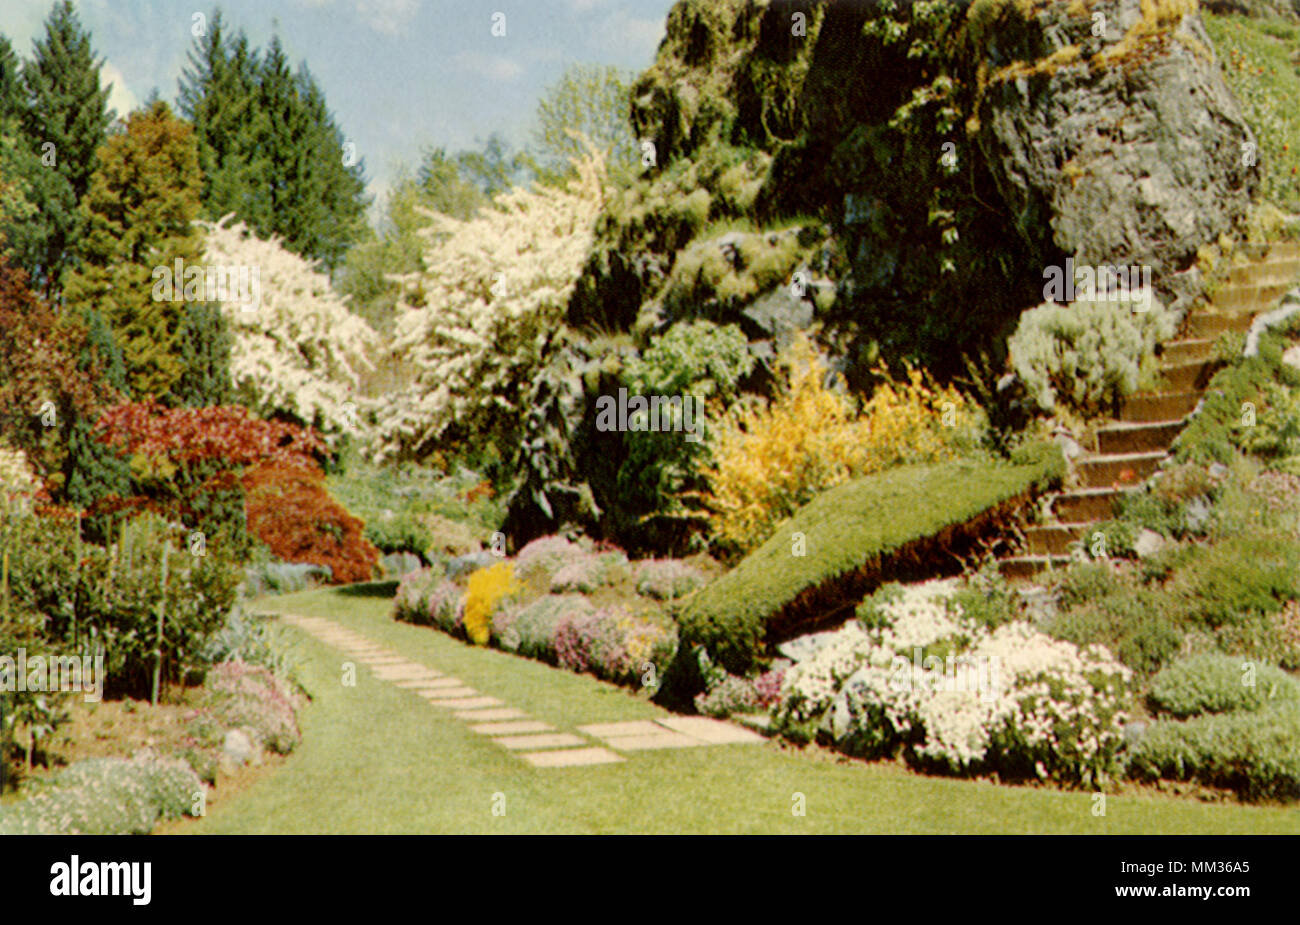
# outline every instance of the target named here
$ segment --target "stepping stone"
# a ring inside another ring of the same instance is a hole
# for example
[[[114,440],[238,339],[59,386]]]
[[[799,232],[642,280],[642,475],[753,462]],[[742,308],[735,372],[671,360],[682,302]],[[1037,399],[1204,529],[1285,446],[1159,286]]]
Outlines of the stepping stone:
[[[630,721],[596,724],[577,727],[579,731],[597,738],[608,739],[608,738],[644,735],[656,735],[665,731],[652,720],[643,721]]]
[[[452,688],[466,686],[464,682],[458,679],[450,677],[439,677],[433,680],[420,682],[420,686],[431,689]]]
[[[671,730],[711,744],[728,744],[764,742],[763,737],[754,732],[726,722],[705,717],[675,717],[657,720],[659,724]]]
[[[491,740],[495,743],[512,750],[531,748],[541,749],[560,748],[588,745],[587,739],[568,733],[549,733],[544,734],[507,736]]]
[[[486,709],[458,712],[454,714],[458,720],[479,721],[523,720],[528,719],[528,715],[523,711],[516,708],[501,708],[497,709]]]
[[[431,678],[397,679],[393,682],[397,687],[412,690],[437,689],[428,687],[439,679],[435,676]]]
[[[422,665],[410,664],[411,665],[381,666],[374,670],[374,674],[381,679],[391,681],[405,681],[434,680],[440,677],[440,673],[434,672]]]
[[[607,738],[605,742],[612,748],[626,751],[689,747],[697,747],[709,744],[702,740],[681,733],[661,728],[656,734]]]
[[[515,735],[527,733],[548,732],[553,731],[554,727],[544,722],[533,720],[516,720],[518,721],[494,722],[477,724],[471,727],[472,731],[486,735]]]
[[[449,699],[431,700],[435,705],[464,710],[476,710],[480,708],[502,706],[504,702],[492,696],[481,696],[459,699]]]
[[[419,691],[420,695],[431,700],[452,700],[469,698],[479,694],[478,690],[463,686],[439,688],[430,688]]]
[[[532,765],[545,768],[571,766],[579,766],[619,762],[626,759],[601,747],[566,749],[522,753],[521,757]]]

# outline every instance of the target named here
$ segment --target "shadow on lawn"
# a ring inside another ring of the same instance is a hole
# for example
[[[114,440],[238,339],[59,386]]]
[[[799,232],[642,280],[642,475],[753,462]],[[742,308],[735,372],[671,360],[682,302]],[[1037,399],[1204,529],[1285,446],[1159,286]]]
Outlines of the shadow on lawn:
[[[367,598],[394,598],[399,581],[393,580],[388,580],[348,585],[336,589],[336,593],[346,597]]]

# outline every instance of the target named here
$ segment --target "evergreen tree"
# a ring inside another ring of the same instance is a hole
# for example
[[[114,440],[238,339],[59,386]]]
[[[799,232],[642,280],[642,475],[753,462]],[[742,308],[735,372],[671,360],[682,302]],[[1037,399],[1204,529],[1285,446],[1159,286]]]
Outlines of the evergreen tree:
[[[172,404],[193,407],[215,406],[233,403],[233,387],[231,373],[231,355],[234,339],[228,323],[219,305],[201,302],[187,304],[177,339],[181,364],[181,374],[172,389],[169,399]]]
[[[67,501],[79,508],[86,509],[109,497],[125,497],[131,494],[131,473],[128,463],[94,437],[94,412],[74,408],[69,414],[64,437],[68,452],[63,462],[63,493]],[[111,330],[101,314],[95,308],[86,308],[82,316],[85,332],[84,344],[77,361],[77,370],[91,380],[105,384],[126,398],[126,371],[122,355]],[[96,521],[88,524],[90,538],[97,538],[106,525]]]
[[[137,398],[166,395],[183,371],[177,341],[183,315],[181,299],[200,300],[205,296],[201,285],[191,285],[191,279],[171,279],[176,260],[198,268],[203,256],[202,235],[192,223],[199,215],[201,179],[192,128],[173,115],[165,102],[155,101],[147,108],[130,114],[123,132],[113,135],[98,152],[99,164],[80,210],[88,230],[81,249],[82,266],[68,276],[66,293],[69,306],[101,309],[124,355],[128,384]],[[169,279],[172,285],[155,299],[156,287]]]
[[[277,36],[263,55],[251,50],[243,34],[227,39],[219,13],[213,13],[208,34],[197,39],[180,85],[179,110],[194,123],[206,180],[203,192],[204,214],[212,221],[232,212],[263,237],[279,235],[293,252],[336,268],[350,246],[365,235],[364,162],[345,163],[345,139],[328,108],[323,92],[305,65],[295,74]]]
[[[81,26],[71,0],[59,0],[46,20],[44,36],[35,42],[34,57],[22,67],[21,76],[26,102],[23,114],[23,136],[29,152],[42,166],[32,174],[29,194],[39,219],[7,229],[16,255],[48,297],[56,293],[71,256],[79,245],[84,226],[77,206],[89,188],[97,150],[103,142],[113,113],[107,107],[108,89],[100,87],[99,73],[102,63],[93,53],[90,36]]]
[[[220,10],[211,15],[207,35],[198,38],[188,57],[189,66],[184,70],[178,100],[179,111],[193,124],[200,162],[204,178],[202,197],[204,218],[215,221],[232,212],[254,227],[271,226],[269,198],[259,184],[268,170],[264,153],[259,150],[258,139],[266,133],[260,122],[265,116],[257,106],[259,63],[242,31],[232,38],[227,37]]]
[[[13,119],[20,120],[23,114],[25,98],[20,74],[21,62],[6,36],[0,35],[0,123]]]

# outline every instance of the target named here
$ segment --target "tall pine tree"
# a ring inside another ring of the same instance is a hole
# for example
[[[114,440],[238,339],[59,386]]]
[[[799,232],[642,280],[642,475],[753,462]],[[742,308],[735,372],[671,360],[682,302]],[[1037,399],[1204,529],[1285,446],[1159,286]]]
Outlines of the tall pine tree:
[[[20,69],[26,99],[23,117],[23,139],[30,154],[38,159],[42,169],[34,171],[29,196],[40,218],[8,230],[15,254],[49,298],[59,289],[62,275],[79,245],[85,227],[77,207],[88,189],[96,166],[95,153],[104,140],[113,112],[107,108],[108,89],[99,87],[102,61],[95,58],[89,34],[81,26],[71,0],[59,0],[46,20],[44,36],[36,41],[33,58]]]
[[[265,134],[260,121],[265,117],[257,105],[259,63],[243,32],[230,39],[219,10],[211,16],[206,36],[199,37],[188,56],[189,65],[183,72],[178,100],[179,111],[193,124],[204,181],[202,196],[204,218],[215,221],[233,212],[255,227],[270,227],[269,199],[266,190],[259,188],[268,168],[265,153],[258,148],[258,138]]]
[[[203,238],[193,223],[199,214],[201,181],[196,144],[190,126],[173,115],[166,102],[154,100],[148,108],[131,113],[122,132],[111,136],[99,153],[99,164],[81,208],[87,230],[81,250],[81,266],[68,275],[66,290],[68,306],[83,309],[94,307],[102,311],[124,356],[129,387],[137,398],[167,395],[183,370],[177,339],[184,314],[182,301],[172,301],[172,293],[202,299],[203,291],[185,292],[186,279],[172,279],[176,259],[196,267],[202,262]],[[155,283],[171,278],[171,290],[155,299]]]
[[[364,163],[351,163],[343,135],[328,108],[323,91],[304,65],[295,74],[277,36],[263,55],[251,50],[242,31],[231,40],[218,13],[213,14],[207,34],[197,38],[181,81],[178,103],[181,112],[194,123],[206,180],[203,192],[204,213],[212,221],[233,212],[263,238],[278,234],[290,250],[335,269],[350,246],[364,235],[367,200],[364,191]]]

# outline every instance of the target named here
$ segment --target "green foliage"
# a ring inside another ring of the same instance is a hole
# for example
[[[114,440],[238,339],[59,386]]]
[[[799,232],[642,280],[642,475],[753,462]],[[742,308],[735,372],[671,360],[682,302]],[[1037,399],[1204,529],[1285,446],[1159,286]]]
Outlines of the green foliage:
[[[1009,344],[1012,365],[1040,407],[1049,412],[1060,402],[1064,407],[1087,414],[1097,414],[1116,408],[1121,398],[1137,389],[1142,366],[1153,356],[1155,344],[1174,335],[1177,318],[1153,297],[1145,312],[1124,301],[1077,301],[1069,306],[1047,303],[1024,313]]]
[[[745,337],[737,325],[719,326],[703,320],[678,323],[653,340],[642,354],[627,363],[621,377],[629,395],[690,397],[696,402],[695,419],[702,426],[707,409],[718,414],[737,397],[741,380],[753,370],[754,362]],[[679,497],[684,490],[701,488],[697,478],[698,465],[709,456],[705,441],[689,441],[676,429],[682,426],[682,407],[673,407],[670,420],[660,419],[660,432],[631,430],[623,436],[626,457],[617,474],[618,500],[624,517],[637,518],[648,516],[675,517],[685,513]]]
[[[1158,777],[1202,781],[1206,785],[1231,788],[1246,800],[1300,800],[1300,705],[1289,702],[1255,711],[1240,711],[1200,716],[1185,721],[1165,720],[1153,724],[1131,751],[1129,766],[1132,775],[1150,780]]]
[[[769,624],[796,601],[822,593],[841,601],[853,591],[859,595],[888,574],[894,556],[905,553],[941,534],[950,542],[963,526],[1062,477],[1064,462],[1054,445],[1029,445],[1012,463],[970,460],[895,468],[839,486],[802,508],[738,566],[690,598],[680,618],[683,652],[700,645],[733,674],[746,674],[761,655]],[[804,555],[797,554],[795,543],[802,535]],[[809,618],[829,615],[813,612]]]
[[[220,305],[200,302],[186,304],[177,335],[180,372],[169,397],[174,404],[192,407],[207,407],[232,404],[234,389],[231,374],[231,353],[234,343],[234,335]]]
[[[585,154],[583,144],[574,133],[580,133],[605,155],[612,177],[630,178],[638,159],[638,149],[630,128],[630,88],[628,76],[616,67],[576,64],[568,67],[555,85],[549,87],[538,104],[532,147],[541,168],[543,180],[549,177],[560,178],[570,173],[572,161]]]
[[[1252,662],[1223,654],[1205,654],[1176,662],[1160,672],[1152,679],[1149,697],[1154,708],[1179,719],[1205,714],[1225,713],[1237,710],[1254,711],[1283,702],[1293,704],[1300,702],[1300,682],[1277,667]]]
[[[159,821],[189,814],[202,787],[199,779],[185,763],[152,756],[132,758],[93,758],[78,762],[61,771],[39,792],[25,800],[0,808],[0,834],[61,834],[108,835],[149,834]]]
[[[1300,183],[1295,172],[1300,168],[1300,118],[1292,102],[1300,92],[1300,77],[1292,61],[1298,41],[1293,26],[1240,16],[1221,16],[1205,12],[1202,17],[1217,54],[1226,82],[1241,105],[1245,118],[1255,133],[1259,148],[1256,156],[1263,167],[1262,193],[1267,199],[1294,209],[1300,202]]]
[[[1170,614],[1169,600],[1158,591],[1125,583],[1107,563],[1078,565],[1067,572],[1060,586],[1061,611],[1045,627],[1050,634],[1078,645],[1102,644],[1115,653],[1121,661],[1136,671],[1148,673],[1156,670],[1178,653],[1184,639],[1178,612]]]
[[[137,397],[166,394],[182,373],[178,340],[182,319],[181,302],[157,297],[155,267],[171,272],[176,259],[198,264],[202,258],[202,239],[191,223],[198,216],[201,178],[192,130],[159,100],[148,108],[129,115],[124,132],[111,136],[98,153],[98,164],[80,209],[87,232],[78,249],[80,266],[66,278],[66,300],[73,309],[102,311],[122,351],[131,390]]]
[[[366,538],[385,554],[407,552],[415,554],[426,562],[426,553],[434,543],[433,534],[426,526],[413,516],[404,513],[390,519],[367,522],[364,534]]]
[[[85,232],[85,218],[77,208],[90,188],[92,174],[97,168],[97,153],[110,122],[112,112],[105,107],[110,89],[100,86],[100,61],[96,61],[89,34],[84,30],[70,0],[56,2],[45,22],[43,35],[35,41],[33,57],[23,65],[21,75],[27,101],[22,113],[22,137],[27,197],[36,210],[32,220],[15,223],[4,230],[19,260],[48,298],[59,289],[64,271],[71,266]]]
[[[1257,353],[1253,356],[1238,355],[1230,365],[1216,373],[1208,385],[1201,409],[1179,436],[1172,450],[1179,461],[1229,464],[1238,450],[1254,443],[1272,456],[1291,447],[1296,423],[1293,399],[1275,389],[1278,385],[1293,389],[1300,386],[1300,373],[1280,360],[1288,344],[1285,335],[1295,327],[1292,323],[1266,332],[1261,336]],[[1262,424],[1265,429],[1261,438],[1253,437],[1254,429]],[[1266,404],[1270,395],[1278,402],[1277,410]],[[1256,422],[1249,424],[1252,413]]]
[[[321,88],[304,64],[294,74],[277,35],[263,54],[250,49],[242,32],[232,39],[225,37],[219,14],[214,12],[208,34],[197,37],[180,85],[180,111],[194,123],[200,161],[208,175],[202,194],[205,215],[213,221],[232,211],[263,238],[279,235],[288,249],[333,269],[340,265],[348,248],[364,234],[365,222],[364,162],[345,149],[344,137],[331,114]]]

